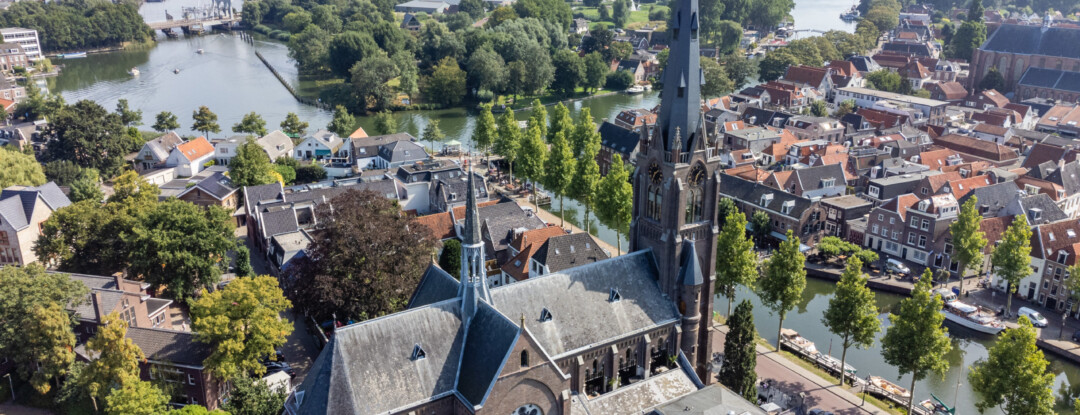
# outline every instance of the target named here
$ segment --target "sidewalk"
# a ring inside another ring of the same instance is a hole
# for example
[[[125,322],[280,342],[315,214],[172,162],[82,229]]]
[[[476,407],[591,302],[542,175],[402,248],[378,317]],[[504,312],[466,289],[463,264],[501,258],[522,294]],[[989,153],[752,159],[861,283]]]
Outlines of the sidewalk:
[[[839,415],[874,414],[888,414],[888,412],[869,403],[862,403],[862,399],[854,393],[843,389],[835,384],[822,378],[780,355],[759,344],[757,347],[757,362],[756,371],[760,379],[773,379],[773,386],[792,396],[804,395],[804,403],[807,410],[817,408],[827,410]],[[715,352],[722,352],[724,340],[727,330],[727,326],[713,325],[713,337]]]
[[[1044,328],[1036,328],[1038,339],[1038,346],[1063,358],[1071,361],[1080,364],[1080,346],[1071,340],[1074,332],[1080,329],[1080,321],[1066,318],[1064,328],[1062,324],[1062,314],[1027,300],[1014,297],[1011,306],[1011,318],[1000,317],[1007,327],[1012,328],[1017,327],[1017,312],[1019,308],[1026,307],[1036,310],[1047,319],[1048,325]],[[965,285],[965,296],[959,300],[997,310],[1004,308],[1006,301],[1005,293],[988,288],[977,288],[973,281]],[[949,288],[956,287],[958,283],[954,282],[948,285]]]

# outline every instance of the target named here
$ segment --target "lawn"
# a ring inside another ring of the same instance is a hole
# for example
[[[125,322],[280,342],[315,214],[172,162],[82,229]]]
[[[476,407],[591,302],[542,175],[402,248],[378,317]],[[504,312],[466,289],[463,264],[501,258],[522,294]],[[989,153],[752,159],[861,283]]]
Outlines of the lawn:
[[[668,6],[658,5],[645,6],[640,10],[630,12],[630,18],[627,23],[627,28],[638,28],[647,23],[652,23],[667,24],[662,21],[649,22],[649,8],[651,7],[657,10],[668,10]],[[613,23],[606,21],[599,21],[599,15],[598,8],[592,7],[579,6],[573,8],[573,14],[580,15],[591,22],[591,27],[603,26],[609,28],[613,27]],[[606,5],[610,12],[610,5]]]

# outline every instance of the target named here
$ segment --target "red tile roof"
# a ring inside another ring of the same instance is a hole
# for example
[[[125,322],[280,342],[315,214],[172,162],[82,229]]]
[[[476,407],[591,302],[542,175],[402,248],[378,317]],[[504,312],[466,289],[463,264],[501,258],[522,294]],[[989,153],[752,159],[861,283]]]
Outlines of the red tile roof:
[[[212,154],[214,151],[214,147],[209,143],[205,137],[201,136],[197,138],[181,144],[176,147],[188,161],[194,161],[204,156]]]
[[[970,177],[965,179],[955,180],[951,180],[947,183],[953,195],[959,200],[976,188],[987,186],[994,183],[989,176],[983,175],[978,176]]]
[[[783,80],[785,80],[797,83],[807,84],[814,87],[820,86],[828,72],[827,68],[813,67],[805,65],[789,66]]]
[[[859,73],[853,62],[848,61],[844,60],[836,60],[829,62],[828,67],[833,69],[837,74],[844,76],[853,76]]]
[[[989,160],[998,161],[1005,161],[1018,158],[1016,152],[1009,147],[992,142],[955,134],[951,134],[934,139],[934,143],[940,146],[954,150],[961,153]]]
[[[961,100],[967,96],[968,92],[961,83],[953,81],[951,82],[940,82],[932,85],[931,88],[940,91],[941,95],[938,97],[948,101]]]
[[[549,238],[565,235],[567,234],[561,227],[555,226],[551,226],[543,228],[536,229],[523,232],[515,236],[511,242],[511,246],[520,252],[501,266],[501,269],[509,275],[519,281],[527,279],[529,272],[529,263],[532,256]]]
[[[456,237],[456,233],[453,219],[448,211],[414,218],[413,222],[426,227],[430,230],[431,236],[439,240],[442,240]]]

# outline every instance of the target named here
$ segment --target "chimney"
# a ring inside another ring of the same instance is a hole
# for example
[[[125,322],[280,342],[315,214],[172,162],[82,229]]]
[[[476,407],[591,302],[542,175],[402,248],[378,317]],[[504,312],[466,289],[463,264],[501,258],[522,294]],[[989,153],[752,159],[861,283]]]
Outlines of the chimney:
[[[124,282],[123,273],[121,272],[117,272],[113,274],[112,274],[115,283],[117,288],[116,287],[117,290],[126,291],[124,288]]]
[[[98,291],[94,291],[91,296],[93,305],[98,321],[101,321],[108,313],[104,310],[101,297],[101,293]]]

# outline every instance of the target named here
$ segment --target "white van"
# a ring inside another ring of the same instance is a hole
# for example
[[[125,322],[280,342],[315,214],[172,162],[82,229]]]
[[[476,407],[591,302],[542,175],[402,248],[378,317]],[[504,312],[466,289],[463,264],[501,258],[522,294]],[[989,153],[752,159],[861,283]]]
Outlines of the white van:
[[[1025,307],[1021,307],[1018,311],[1018,316],[1025,316],[1029,319],[1033,326],[1043,328],[1047,327],[1048,323],[1047,319],[1038,312],[1030,308]]]

